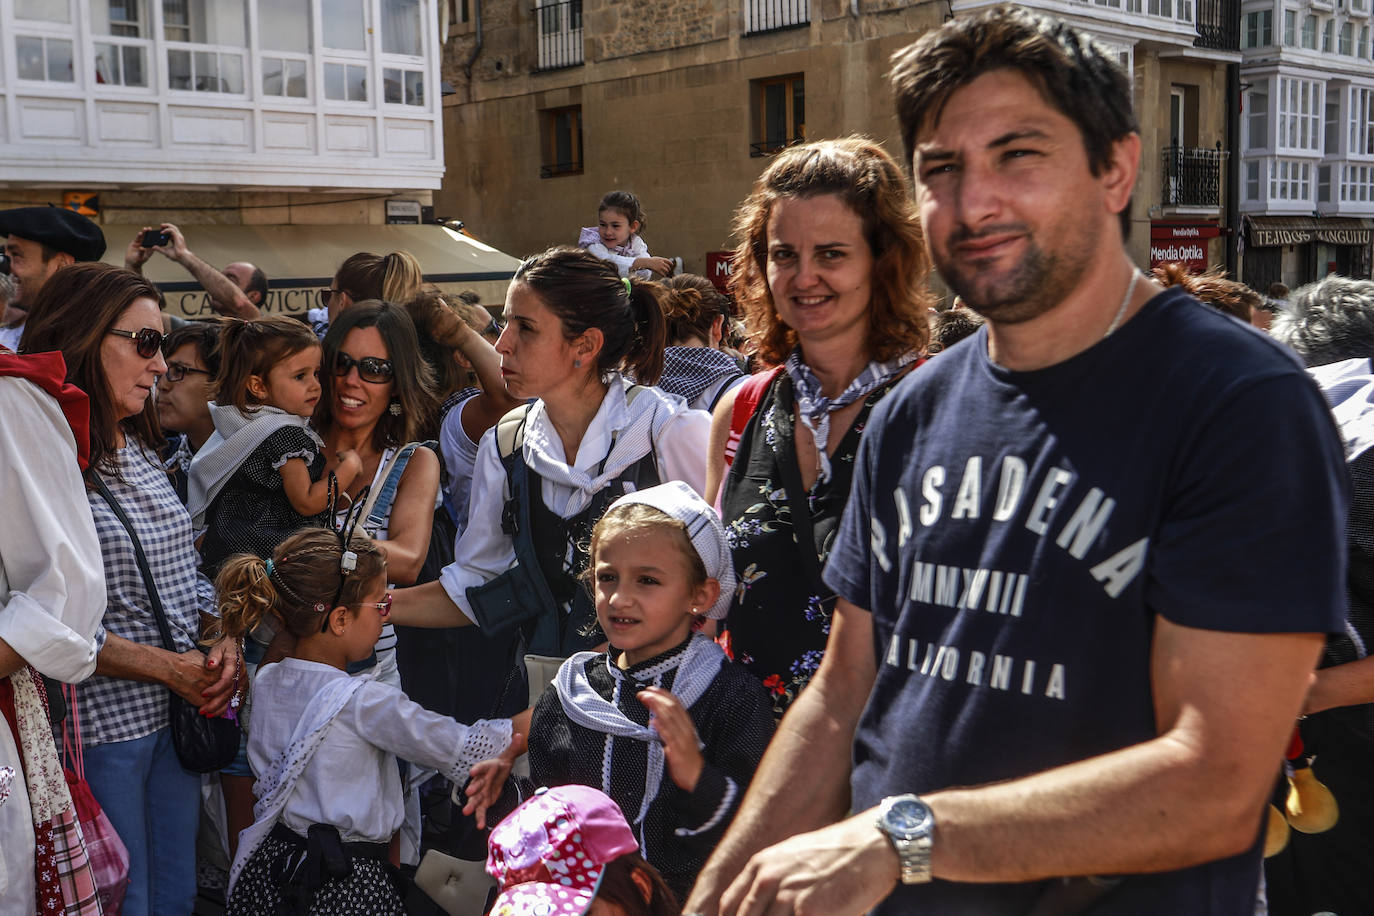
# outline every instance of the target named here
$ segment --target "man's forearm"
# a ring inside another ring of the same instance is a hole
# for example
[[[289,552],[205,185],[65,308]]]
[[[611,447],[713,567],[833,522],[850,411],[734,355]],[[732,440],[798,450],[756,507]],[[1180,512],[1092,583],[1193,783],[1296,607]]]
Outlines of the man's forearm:
[[[258,317],[259,311],[247,298],[245,294],[225,275],[189,251],[177,260],[200,284],[206,291],[211,301],[212,306],[219,314],[248,320]]]
[[[97,657],[96,674],[114,678],[144,682],[165,683],[170,679],[171,661],[175,655],[162,649],[134,642],[107,632],[106,640]]]

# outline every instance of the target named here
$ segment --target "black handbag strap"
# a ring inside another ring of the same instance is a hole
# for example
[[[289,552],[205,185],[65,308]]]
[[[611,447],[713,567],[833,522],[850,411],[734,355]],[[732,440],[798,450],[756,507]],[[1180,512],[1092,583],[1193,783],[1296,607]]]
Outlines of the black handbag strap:
[[[92,475],[101,497],[106,501],[129,535],[135,554],[137,563],[164,646],[168,651],[177,652],[170,628],[154,582],[150,566],[140,541],[130,520],[115,496],[97,473]]]

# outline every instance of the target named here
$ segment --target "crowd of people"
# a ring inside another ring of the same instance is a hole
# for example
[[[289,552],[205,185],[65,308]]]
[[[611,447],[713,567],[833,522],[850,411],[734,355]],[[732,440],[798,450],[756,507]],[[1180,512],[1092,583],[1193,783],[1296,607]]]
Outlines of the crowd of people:
[[[12,274],[0,352],[0,479],[9,513],[0,540],[0,913],[190,914],[220,863],[228,914],[839,914],[1352,914],[1373,912],[1374,809],[1362,783],[1374,758],[1374,498],[1374,281],[1337,278],[1264,297],[1218,274],[1139,270],[1124,248],[1141,150],[1128,77],[1107,53],[1064,24],[1006,7],[947,22],[893,57],[892,89],[911,177],[878,143],[856,137],[799,144],[774,156],[739,209],[730,296],[647,250],[644,206],[626,190],[607,194],[577,242],[525,258],[498,313],[429,287],[408,252],[349,256],[306,319],[263,313],[269,279],[245,261],[217,270],[192,254],[178,226],[145,227],[113,268],[98,225],[60,208],[0,210]],[[161,253],[199,279],[222,319],[171,323],[140,266]],[[91,849],[96,823],[63,761],[73,757],[128,858],[122,874]],[[939,310],[927,282],[933,268],[958,299]]]

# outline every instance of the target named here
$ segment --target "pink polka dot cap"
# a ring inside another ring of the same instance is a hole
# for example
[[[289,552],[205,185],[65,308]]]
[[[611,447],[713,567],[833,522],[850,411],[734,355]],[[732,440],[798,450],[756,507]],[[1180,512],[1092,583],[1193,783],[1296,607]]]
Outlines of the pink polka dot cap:
[[[571,785],[539,790],[490,832],[487,872],[498,881],[502,891],[490,912],[495,916],[580,916],[586,912],[599,886],[605,865],[622,855],[638,851],[638,843],[618,806],[599,790],[587,786]]]

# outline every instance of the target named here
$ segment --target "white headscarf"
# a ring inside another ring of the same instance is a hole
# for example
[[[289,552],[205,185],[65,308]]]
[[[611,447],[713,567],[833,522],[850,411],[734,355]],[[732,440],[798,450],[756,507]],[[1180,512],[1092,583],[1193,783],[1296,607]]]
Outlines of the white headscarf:
[[[608,513],[621,505],[640,504],[648,505],[685,524],[690,541],[703,562],[707,576],[720,582],[720,595],[704,615],[709,618],[719,619],[726,616],[736,589],[736,578],[731,554],[722,523],[713,508],[684,481],[676,480],[621,496],[607,509]]]

